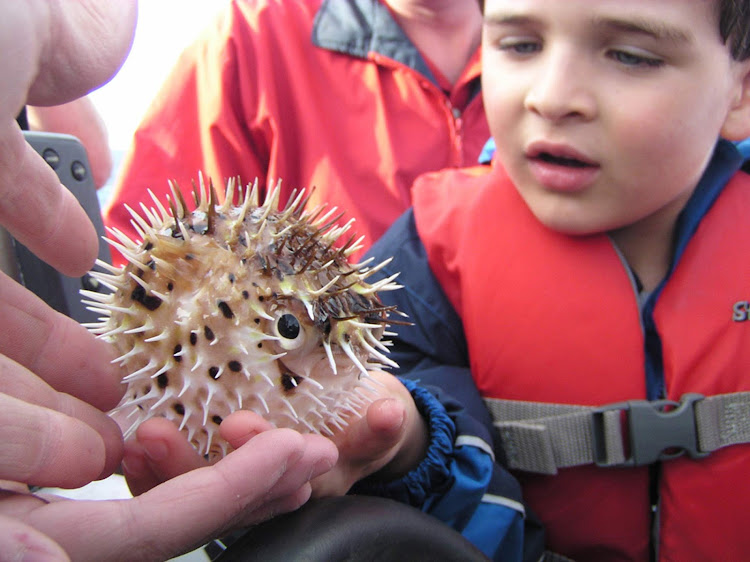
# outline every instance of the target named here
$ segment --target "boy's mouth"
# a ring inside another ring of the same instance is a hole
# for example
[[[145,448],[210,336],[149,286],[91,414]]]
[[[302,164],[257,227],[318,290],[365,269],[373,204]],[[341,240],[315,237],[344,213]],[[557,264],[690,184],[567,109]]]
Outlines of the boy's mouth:
[[[544,162],[561,166],[579,168],[589,167],[593,165],[578,159],[560,156],[557,156],[547,152],[540,152],[535,158]]]
[[[537,182],[548,190],[558,192],[573,193],[582,191],[592,184],[598,176],[601,168],[600,164],[581,152],[569,145],[537,140],[526,147],[525,155],[530,165],[530,169]]]
[[[545,163],[568,168],[583,168],[598,167],[598,164],[569,146],[558,145],[554,145],[544,142],[535,143],[528,147],[526,154],[529,159]]]

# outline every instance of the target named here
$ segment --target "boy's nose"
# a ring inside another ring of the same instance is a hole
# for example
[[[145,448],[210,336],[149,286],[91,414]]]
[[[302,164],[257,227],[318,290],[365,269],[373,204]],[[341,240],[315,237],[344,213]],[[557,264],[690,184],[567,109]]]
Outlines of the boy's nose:
[[[539,61],[538,71],[528,89],[525,99],[525,106],[527,110],[537,114],[545,119],[556,122],[561,120],[572,119],[588,120],[594,116],[596,111],[596,105],[591,82],[593,78],[581,62],[577,61],[573,53],[550,53]]]

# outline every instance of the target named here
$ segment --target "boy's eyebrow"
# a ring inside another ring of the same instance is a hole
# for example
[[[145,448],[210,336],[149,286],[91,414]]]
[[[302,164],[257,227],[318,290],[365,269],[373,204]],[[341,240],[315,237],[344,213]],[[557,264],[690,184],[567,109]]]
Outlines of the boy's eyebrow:
[[[604,28],[614,31],[646,35],[655,39],[666,40],[673,42],[688,42],[692,41],[692,35],[689,31],[660,22],[641,18],[623,18],[596,16],[593,21],[595,27]],[[506,13],[508,14],[498,13],[494,14],[485,14],[484,23],[488,25],[503,25],[528,24],[536,21],[533,17],[520,14]]]
[[[594,26],[604,28],[614,31],[646,35],[657,40],[665,40],[676,43],[685,42],[690,42],[692,39],[692,34],[687,30],[671,26],[662,22],[658,22],[650,20],[638,18],[632,18],[624,19],[604,17],[594,17]]]
[[[508,15],[498,14],[485,14],[484,23],[490,25],[515,24],[525,24],[534,21],[531,17],[523,15],[507,14]]]

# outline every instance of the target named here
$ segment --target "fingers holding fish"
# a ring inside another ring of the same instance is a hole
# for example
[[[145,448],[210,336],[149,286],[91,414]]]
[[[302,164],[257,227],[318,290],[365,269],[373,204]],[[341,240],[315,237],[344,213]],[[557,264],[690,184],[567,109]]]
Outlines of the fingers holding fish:
[[[208,466],[208,461],[200,456],[174,423],[163,418],[152,418],[139,426],[133,439],[126,442],[122,466],[124,475],[132,494],[137,496],[170,479],[197,468]]]
[[[52,503],[36,510],[28,519],[31,524],[60,544],[74,560],[96,560],[111,559],[114,553],[135,560],[164,560],[190,549],[185,545],[201,546],[207,539],[259,522],[279,513],[298,508],[309,496],[309,481],[331,467],[336,457],[335,447],[326,439],[315,435],[302,435],[291,430],[284,429],[264,432],[214,465],[194,470],[170,480],[131,500],[84,502],[63,501]],[[82,526],[86,529],[87,540],[82,544],[76,540]],[[260,479],[251,475],[264,475]]]
[[[151,418],[140,425],[136,431],[134,438],[126,442],[123,463],[123,472],[132,494],[139,495],[161,483],[189,471],[209,464],[205,458],[201,457],[174,423],[162,418]],[[223,439],[227,441],[233,449],[237,449],[262,432],[274,429],[274,426],[259,415],[247,410],[239,410],[227,417],[222,423],[219,430]]]

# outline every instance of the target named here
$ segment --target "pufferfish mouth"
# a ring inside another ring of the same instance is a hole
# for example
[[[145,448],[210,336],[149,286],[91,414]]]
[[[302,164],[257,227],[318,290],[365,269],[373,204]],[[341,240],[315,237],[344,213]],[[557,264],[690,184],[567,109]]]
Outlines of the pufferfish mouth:
[[[278,365],[280,370],[281,382],[283,388],[286,392],[290,392],[294,390],[304,381],[305,377],[296,373],[285,364],[281,359],[277,359]]]

